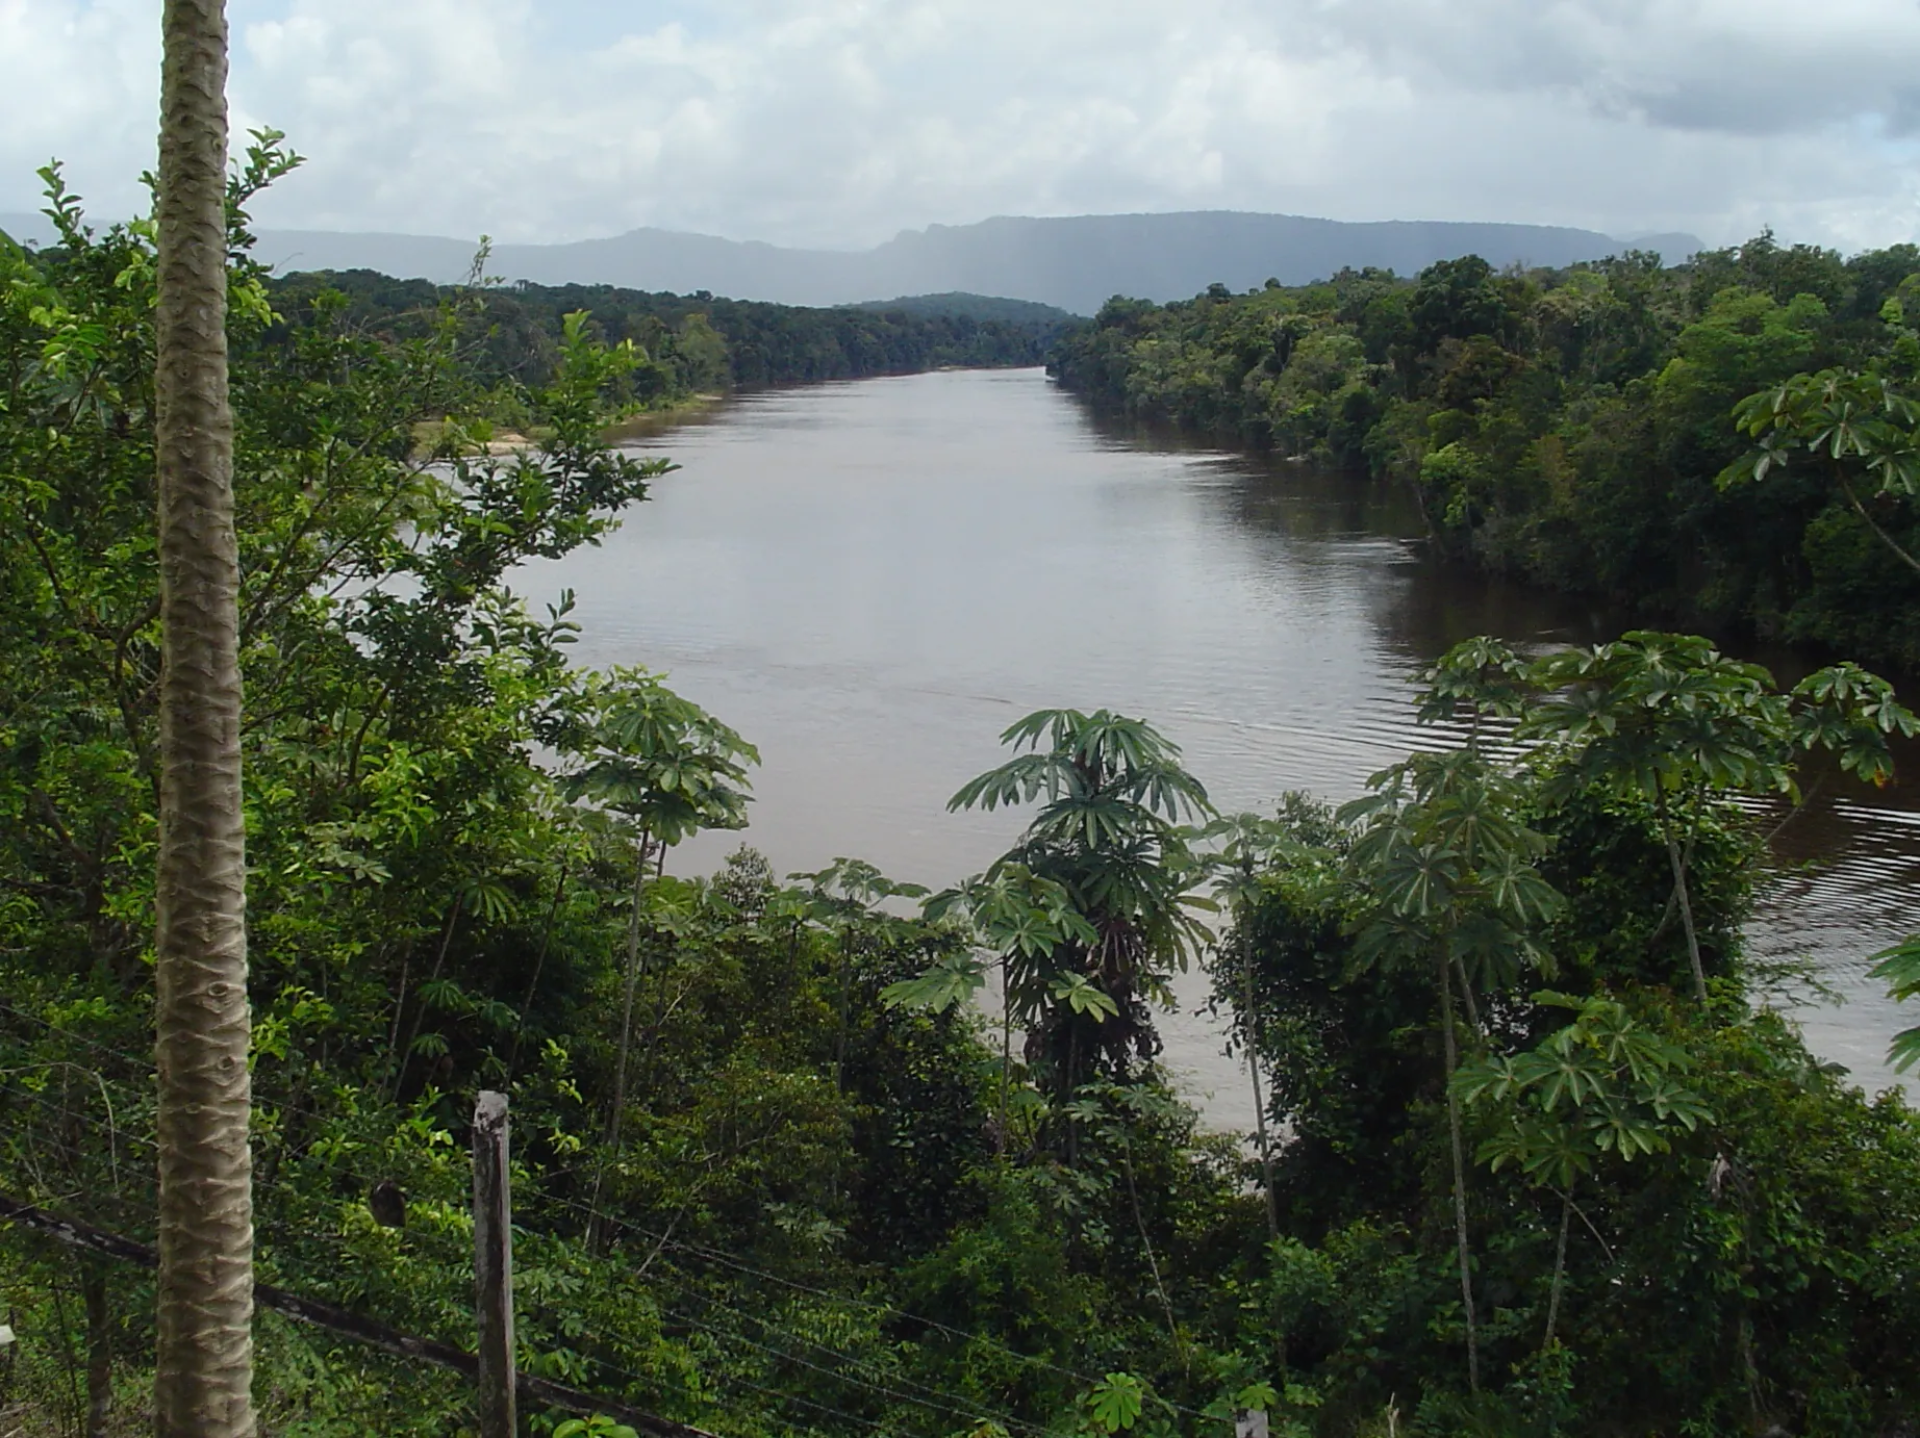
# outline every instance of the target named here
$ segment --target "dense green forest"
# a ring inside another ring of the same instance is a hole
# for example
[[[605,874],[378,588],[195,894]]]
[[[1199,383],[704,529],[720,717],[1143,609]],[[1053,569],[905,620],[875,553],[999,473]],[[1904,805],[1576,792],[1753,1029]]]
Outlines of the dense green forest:
[[[991,320],[1037,329],[1047,341],[1086,323],[1083,317],[1044,303],[961,292],[945,292],[863,302],[853,308],[879,312],[897,311],[912,315],[961,315],[984,321]]]
[[[954,806],[1007,812],[1008,852],[987,871],[928,895],[854,859],[783,879],[747,848],[708,881],[665,875],[666,852],[693,832],[741,825],[756,757],[751,742],[647,672],[583,670],[565,596],[516,597],[509,574],[636,522],[664,463],[608,446],[605,428],[705,326],[713,368],[673,370],[676,387],[790,376],[815,341],[851,365],[841,334],[935,335],[901,320],[756,307],[589,292],[416,291],[354,276],[273,281],[253,267],[236,210],[230,320],[241,554],[258,1259],[261,1280],[469,1350],[474,1336],[467,1128],[478,1089],[505,1089],[513,1102],[519,1359],[524,1369],[732,1438],[1230,1434],[1243,1407],[1298,1435],[1906,1433],[1920,1400],[1920,1121],[1896,1094],[1866,1098],[1759,1005],[1739,936],[1760,852],[1743,801],[1783,790],[1809,754],[1874,780],[1913,719],[1870,674],[1839,664],[1786,691],[1700,640],[1652,633],[1530,660],[1477,640],[1437,664],[1416,701],[1435,739],[1338,813],[1298,795],[1267,816],[1223,816],[1150,723],[1105,712],[1041,712],[1007,730],[1008,761],[954,795]],[[0,1194],[144,1241],[153,1226],[152,937],[156,678],[151,225],[92,230],[56,188],[57,247],[0,258]],[[150,1275],[0,1225],[0,1431],[111,1434],[142,1430],[153,1338]],[[1376,277],[1355,321],[1274,295],[1108,311],[1067,367],[1121,387],[1157,327],[1245,320],[1269,347],[1213,393],[1236,396],[1304,314],[1271,379],[1303,384],[1307,353],[1349,356],[1322,431],[1285,441],[1347,457],[1406,429],[1424,454],[1491,455],[1511,384],[1442,410],[1424,351],[1369,361],[1363,320],[1427,292]],[[257,1399],[272,1434],[461,1434],[473,1395],[455,1376],[261,1313]],[[1263,1090],[1264,1130],[1253,1145],[1204,1131],[1155,1063],[1171,974],[1201,963]],[[1651,363],[1614,328],[1574,352],[1594,405],[1627,422]],[[1700,442],[1734,452],[1732,401],[1773,374],[1743,371],[1697,411]],[[1516,295],[1615,282],[1479,277],[1463,304]],[[504,414],[525,419],[538,447],[498,456],[470,442]],[[1749,296],[1760,346],[1811,307]],[[1515,355],[1477,320],[1447,368]],[[1822,303],[1821,336],[1847,331],[1847,292]],[[1665,296],[1674,280],[1630,263],[1617,276]],[[1005,1019],[969,1002],[997,974]]]
[[[1607,599],[1642,620],[1798,642],[1909,671],[1920,669],[1920,540],[1909,480],[1866,478],[1857,495],[1823,462],[1776,467],[1757,485],[1731,471],[1754,445],[1729,419],[1737,402],[1803,373],[1840,369],[1907,386],[1920,366],[1920,250],[1905,245],[1845,259],[1827,249],[1779,245],[1767,236],[1669,268],[1645,253],[1559,270],[1496,273],[1475,257],[1438,263],[1411,280],[1380,271],[1344,271],[1323,284],[1231,294],[1222,287],[1166,307],[1119,299],[1058,347],[1053,368],[1067,386],[1125,412],[1300,457],[1394,476],[1418,493],[1433,538],[1445,552],[1537,583]]]
[[[656,294],[604,286],[518,284],[469,288],[462,316],[465,361],[483,383],[537,385],[548,382],[559,360],[564,316],[585,313],[590,336],[607,344],[633,343],[638,359],[621,380],[627,396],[652,407],[669,406],[690,396],[778,385],[916,372],[938,368],[1041,365],[1068,316],[1043,306],[1022,306],[970,296],[935,296],[861,307],[807,308],[695,295]],[[447,292],[423,280],[401,281],[366,270],[343,273],[296,273],[266,282],[271,300],[296,327],[314,319],[316,303],[346,308],[334,321],[373,332],[418,337]]]

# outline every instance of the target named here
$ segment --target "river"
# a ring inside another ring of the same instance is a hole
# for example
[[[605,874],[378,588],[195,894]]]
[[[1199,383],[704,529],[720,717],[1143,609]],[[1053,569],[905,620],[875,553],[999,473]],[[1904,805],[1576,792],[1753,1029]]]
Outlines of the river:
[[[645,664],[757,743],[763,756],[748,833],[704,836],[675,856],[680,871],[711,869],[744,837],[784,872],[819,867],[840,855],[865,857],[895,877],[940,886],[980,869],[1015,837],[1017,815],[946,814],[945,801],[966,779],[1006,757],[995,736],[1016,717],[1043,706],[1105,707],[1148,718],[1178,743],[1222,810],[1261,809],[1292,788],[1340,801],[1360,793],[1367,775],[1437,738],[1411,722],[1412,676],[1454,641],[1483,631],[1529,645],[1611,638],[1609,615],[1423,559],[1417,517],[1392,488],[1303,466],[1112,430],[1035,370],[946,372],[753,394],[646,443],[680,465],[602,546],[521,571],[516,587],[537,605],[573,588],[583,664]],[[1864,975],[1865,956],[1920,925],[1920,774],[1877,794],[1829,783],[1774,842],[1781,868],[1752,926],[1752,946],[1771,958],[1806,955],[1845,1002],[1796,1008],[1811,1045],[1872,1090],[1895,1081],[1883,1063],[1888,1037],[1920,1013],[1901,1014]],[[1222,1056],[1219,1026],[1204,1012],[1205,978],[1193,973],[1179,987],[1181,1007],[1163,1022],[1168,1062],[1216,1126],[1251,1126],[1244,1070]]]

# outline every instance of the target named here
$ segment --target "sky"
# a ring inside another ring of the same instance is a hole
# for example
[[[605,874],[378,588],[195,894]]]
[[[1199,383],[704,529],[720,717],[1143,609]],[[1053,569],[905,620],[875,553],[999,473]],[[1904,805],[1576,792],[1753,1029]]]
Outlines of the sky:
[[[1623,236],[1678,229],[1726,245],[1771,226],[1780,238],[1857,249],[1920,238],[1920,0],[911,0],[230,0],[233,125],[282,129],[309,162],[256,205],[261,225],[562,242],[650,225],[794,245],[857,249],[932,223],[963,224],[989,217],[1238,208],[1355,220],[1442,219],[1566,224]],[[101,218],[132,214],[155,154],[159,0],[0,0],[0,212],[38,208],[37,168],[55,156]]]

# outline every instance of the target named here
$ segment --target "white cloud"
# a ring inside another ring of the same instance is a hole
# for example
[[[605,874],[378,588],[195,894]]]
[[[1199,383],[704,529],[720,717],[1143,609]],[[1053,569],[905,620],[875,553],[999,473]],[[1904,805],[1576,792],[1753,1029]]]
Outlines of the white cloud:
[[[576,238],[653,224],[789,243],[867,244],[905,227],[994,215],[1218,207],[1375,218],[1515,219],[1625,231],[1685,228],[1724,243],[1771,221],[1782,235],[1854,247],[1913,238],[1920,229],[1920,192],[1911,178],[1920,88],[1920,7],[1900,0],[1376,0],[790,0],[715,0],[702,6],[515,0],[233,0],[235,122],[284,128],[312,163],[260,204],[262,223],[540,239]],[[84,190],[108,207],[134,203],[134,176],[151,163],[158,25],[156,0],[0,0],[0,209],[30,202],[32,166],[67,155]]]
[[[103,214],[118,217],[143,201],[137,177],[154,166],[158,105],[159,28],[157,7],[146,0],[99,0],[95,3],[0,0],[0,197],[7,208],[38,207],[40,186],[33,173],[52,158],[65,161],[69,182]]]

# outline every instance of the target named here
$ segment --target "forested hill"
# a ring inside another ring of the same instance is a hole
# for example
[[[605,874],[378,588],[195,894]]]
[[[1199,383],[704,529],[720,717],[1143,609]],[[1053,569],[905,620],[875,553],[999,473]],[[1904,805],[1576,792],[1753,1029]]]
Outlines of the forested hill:
[[[1753,448],[1733,422],[1735,404],[1759,390],[1829,367],[1910,390],[1920,364],[1920,250],[1906,244],[1849,258],[1765,237],[1670,268],[1645,253],[1555,269],[1497,272],[1479,257],[1440,262],[1407,279],[1382,270],[1343,270],[1325,283],[1233,293],[1218,284],[1194,299],[1165,305],[1115,300],[1058,348],[1053,369],[1067,386],[1134,416],[1407,480],[1419,495],[1432,535],[1449,552],[1531,581],[1620,603],[1643,619],[1811,643],[1860,658],[1920,671],[1920,530],[1911,501],[1857,464],[1853,480],[1801,460],[1747,484],[1728,468]]]
[[[1069,316],[1038,306],[998,309],[1002,302],[970,295],[933,296],[856,308],[806,308],[699,295],[654,293],[604,286],[522,284],[471,292],[358,270],[293,274],[272,281],[274,304],[295,316],[305,315],[324,291],[346,296],[346,320],[378,331],[415,332],[455,293],[464,294],[479,306],[465,318],[478,363],[489,379],[541,384],[554,372],[564,315],[583,310],[595,337],[614,343],[631,339],[646,357],[632,377],[639,398],[662,402],[690,394],[961,367],[1030,366],[1042,363]]]

